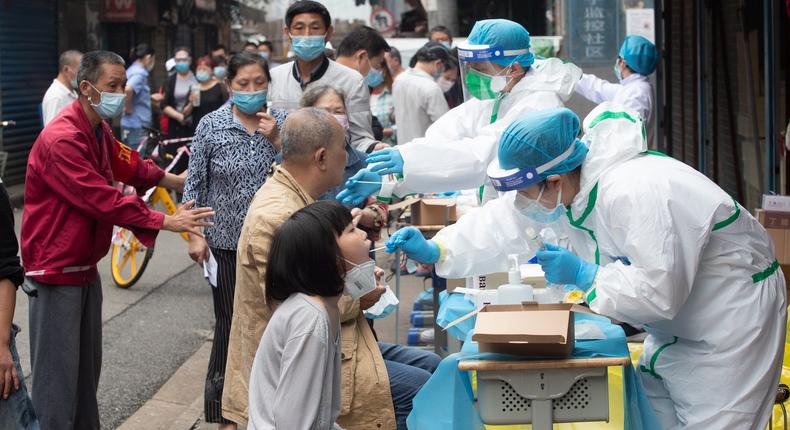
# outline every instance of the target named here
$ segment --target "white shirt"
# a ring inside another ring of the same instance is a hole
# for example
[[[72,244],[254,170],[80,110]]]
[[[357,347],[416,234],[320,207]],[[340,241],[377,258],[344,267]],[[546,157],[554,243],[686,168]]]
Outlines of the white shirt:
[[[365,153],[371,145],[378,143],[373,137],[372,130],[372,118],[369,101],[370,96],[368,88],[362,77],[357,71],[330,60],[322,76],[310,82],[303,88],[294,76],[294,61],[280,65],[270,71],[272,77],[268,90],[269,107],[282,109],[288,112],[298,109],[300,100],[304,92],[312,86],[326,84],[334,86],[345,94],[345,102],[349,120],[349,133],[353,147]]]
[[[576,92],[591,101],[598,104],[607,101],[635,110],[641,115],[646,125],[648,140],[648,147],[652,147],[653,136],[654,132],[652,112],[653,102],[653,90],[648,78],[643,75],[634,73],[618,83],[612,83],[590,74],[584,74],[575,87]]]
[[[396,120],[398,125],[397,130],[397,141],[405,143],[424,136],[428,128],[443,115],[448,112],[449,108],[443,93],[439,86],[430,75],[413,67],[398,75],[393,84],[393,94]]]
[[[62,84],[58,79],[54,79],[44,96],[42,103],[42,108],[43,124],[45,126],[64,108],[78,98],[77,93],[71,89]]]

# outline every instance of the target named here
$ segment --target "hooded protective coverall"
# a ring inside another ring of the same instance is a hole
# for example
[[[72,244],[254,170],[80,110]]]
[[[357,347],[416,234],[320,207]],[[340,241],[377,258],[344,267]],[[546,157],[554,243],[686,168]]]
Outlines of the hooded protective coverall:
[[[585,299],[593,311],[632,324],[643,325],[648,333],[639,362],[639,373],[658,418],[665,429],[763,429],[770,414],[781,369],[787,315],[785,282],[766,231],[750,214],[708,178],[683,163],[659,154],[646,153],[643,125],[637,114],[605,103],[593,110],[583,123],[590,151],[582,165],[580,189],[562,222],[566,228],[572,247],[580,258],[600,266]],[[439,232],[433,240],[442,248],[437,271],[442,276],[456,277],[502,270],[508,252],[527,252],[524,229],[535,224],[519,212],[515,192],[509,192]]]
[[[581,70],[572,64],[554,58],[545,60],[536,60],[525,75],[501,101],[495,121],[491,121],[495,100],[470,99],[441,117],[427,129],[425,136],[397,147],[403,159],[403,180],[395,183],[390,195],[402,196],[415,193],[451,191],[479,187],[487,181],[486,168],[496,154],[497,144],[503,130],[516,118],[529,112],[562,107],[572,94],[574,86],[581,76]]]

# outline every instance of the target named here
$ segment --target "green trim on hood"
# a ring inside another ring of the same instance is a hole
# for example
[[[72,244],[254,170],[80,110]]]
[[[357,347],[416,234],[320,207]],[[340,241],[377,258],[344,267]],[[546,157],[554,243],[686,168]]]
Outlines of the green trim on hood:
[[[580,230],[587,232],[595,244],[595,264],[600,265],[600,252],[597,240],[594,231],[583,226],[583,223],[593,210],[597,200],[598,188],[598,184],[597,181],[588,196],[588,202],[587,206],[580,217],[576,220],[573,219],[572,211],[570,207],[568,207],[566,214],[571,226]]]
[[[605,111],[592,120],[588,128],[593,128],[599,123],[605,120],[610,119],[626,119],[636,124],[636,119],[635,119],[625,112],[619,111],[618,112],[612,111]],[[643,131],[644,134],[644,128]]]

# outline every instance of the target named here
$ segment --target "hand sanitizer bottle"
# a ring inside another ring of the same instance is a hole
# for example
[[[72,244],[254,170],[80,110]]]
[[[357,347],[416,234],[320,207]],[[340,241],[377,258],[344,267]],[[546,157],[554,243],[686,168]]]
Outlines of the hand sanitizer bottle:
[[[519,304],[523,301],[534,301],[532,285],[521,284],[521,274],[518,259],[518,255],[511,253],[508,257],[510,267],[508,273],[508,283],[498,287],[497,292],[497,300],[498,304]]]

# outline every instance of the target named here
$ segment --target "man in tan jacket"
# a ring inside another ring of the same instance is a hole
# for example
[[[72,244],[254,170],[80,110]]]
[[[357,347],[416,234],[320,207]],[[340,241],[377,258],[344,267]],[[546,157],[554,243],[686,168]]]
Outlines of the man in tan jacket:
[[[342,181],[346,158],[344,130],[334,118],[323,110],[306,108],[289,114],[282,131],[282,164],[255,196],[249,209],[241,234],[237,256],[237,278],[227,366],[222,404],[224,417],[246,427],[248,416],[248,386],[252,363],[264,330],[272,314],[265,301],[265,274],[270,244],[275,231],[291,214],[313,202],[318,196]],[[357,301],[345,296],[340,299],[342,356],[341,413],[337,423],[347,430],[396,429],[396,421],[387,368],[379,346],[361,311],[373,305],[385,290],[381,286],[374,291]],[[412,387],[415,394],[420,384]]]

